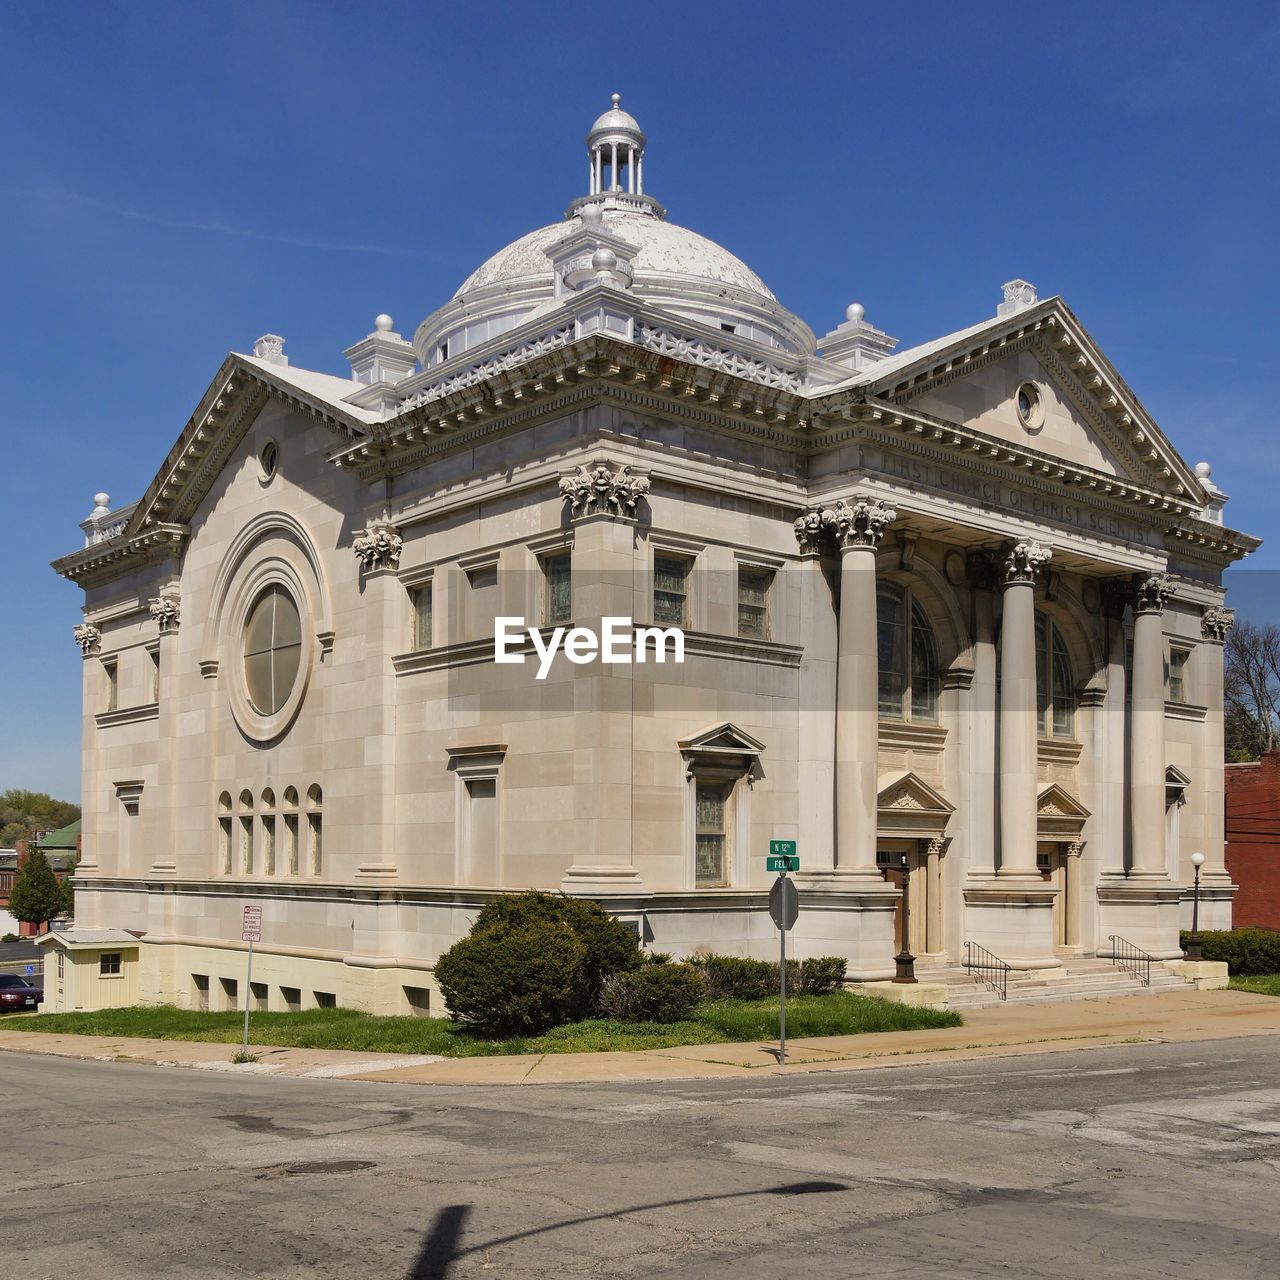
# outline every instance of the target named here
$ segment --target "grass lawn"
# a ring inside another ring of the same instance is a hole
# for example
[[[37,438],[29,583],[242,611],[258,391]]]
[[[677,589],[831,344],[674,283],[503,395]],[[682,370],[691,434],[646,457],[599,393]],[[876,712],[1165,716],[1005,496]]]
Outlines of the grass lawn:
[[[1231,977],[1230,982],[1230,989],[1240,990],[1275,996],[1280,996],[1280,974],[1268,974],[1264,975]]]
[[[253,1013],[250,1038],[253,1044],[385,1053],[436,1054],[452,1057],[516,1054],[638,1050],[673,1046],[777,1039],[779,1002],[767,999],[758,1001],[714,1001],[698,1006],[687,1021],[671,1024],[647,1024],[592,1020],[560,1027],[538,1037],[496,1040],[477,1037],[443,1018],[378,1017],[346,1009],[319,1009],[294,1013]],[[0,1030],[156,1038],[238,1044],[242,1035],[243,1013],[203,1013],[165,1006],[112,1009],[98,1012],[2,1017]],[[788,1035],[792,1038],[956,1026],[963,1020],[955,1013],[899,1005],[877,998],[839,992],[824,996],[804,996],[788,999]]]

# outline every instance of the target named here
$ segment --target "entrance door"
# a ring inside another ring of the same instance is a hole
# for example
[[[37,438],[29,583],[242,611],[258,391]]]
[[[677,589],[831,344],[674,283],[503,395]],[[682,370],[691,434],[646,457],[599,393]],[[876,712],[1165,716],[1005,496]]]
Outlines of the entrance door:
[[[1071,856],[1063,844],[1043,842],[1036,845],[1042,878],[1058,890],[1053,906],[1054,950],[1077,950],[1079,945],[1078,920],[1078,890],[1075,873],[1079,858]]]
[[[928,851],[924,840],[880,840],[878,854],[887,883],[902,888],[901,860],[905,853],[910,869],[909,914],[910,951],[918,958],[943,951],[941,933],[940,850]],[[895,908],[894,939],[896,952],[902,949],[903,905],[900,898]]]

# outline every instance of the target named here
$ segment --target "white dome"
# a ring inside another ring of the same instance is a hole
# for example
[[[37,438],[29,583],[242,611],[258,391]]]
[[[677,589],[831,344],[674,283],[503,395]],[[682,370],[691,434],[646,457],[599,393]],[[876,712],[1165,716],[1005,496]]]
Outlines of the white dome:
[[[725,284],[774,302],[776,297],[753,271],[727,250],[695,232],[643,213],[609,208],[604,213],[605,227],[639,249],[632,261],[638,291],[643,291],[644,276],[680,276]],[[500,250],[471,274],[455,292],[454,299],[493,285],[544,282],[550,287],[553,282],[553,269],[545,250],[574,230],[572,222],[562,221],[535,230]]]

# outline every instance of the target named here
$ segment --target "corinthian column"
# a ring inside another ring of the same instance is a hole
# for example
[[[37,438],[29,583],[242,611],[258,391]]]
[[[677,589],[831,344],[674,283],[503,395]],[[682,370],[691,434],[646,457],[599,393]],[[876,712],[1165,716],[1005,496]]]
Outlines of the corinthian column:
[[[1133,668],[1131,705],[1130,760],[1130,818],[1131,876],[1152,878],[1167,876],[1165,837],[1165,756],[1164,733],[1165,693],[1164,648],[1162,620],[1164,607],[1173,589],[1167,574],[1155,574],[1136,580],[1131,605],[1133,613]]]
[[[842,500],[823,512],[823,522],[833,530],[841,559],[836,684],[836,867],[839,872],[870,879],[879,877],[875,866],[878,783],[878,685],[875,550],[897,512],[880,500],[846,503]]]
[[[1000,877],[1036,877],[1038,700],[1035,644],[1034,587],[1037,575],[1050,560],[1053,551],[1035,541],[1021,541],[1006,554],[1002,570],[1003,614],[1000,649],[999,749]]]

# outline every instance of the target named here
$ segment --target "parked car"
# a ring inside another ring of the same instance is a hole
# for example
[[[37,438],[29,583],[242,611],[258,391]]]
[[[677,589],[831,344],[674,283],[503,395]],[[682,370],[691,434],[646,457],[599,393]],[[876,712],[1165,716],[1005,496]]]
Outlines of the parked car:
[[[35,1010],[43,1000],[43,988],[36,986],[23,977],[13,974],[0,974],[0,1013],[7,1013],[25,1010]]]

